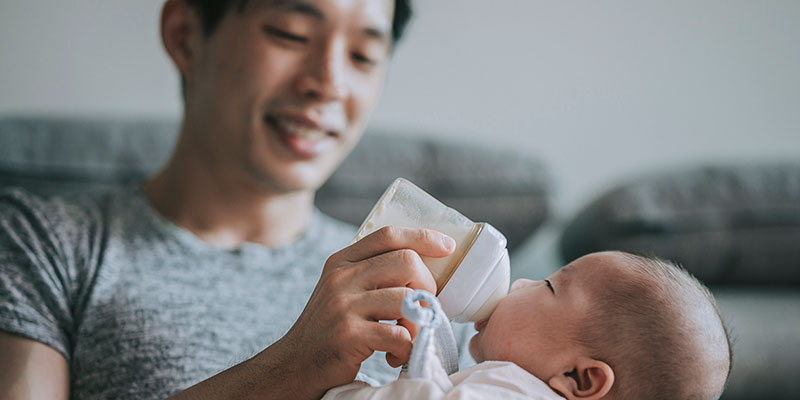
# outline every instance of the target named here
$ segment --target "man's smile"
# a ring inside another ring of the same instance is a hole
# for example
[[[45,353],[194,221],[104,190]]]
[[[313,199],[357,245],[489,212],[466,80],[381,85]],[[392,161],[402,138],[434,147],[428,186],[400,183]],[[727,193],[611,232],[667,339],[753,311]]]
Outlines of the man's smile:
[[[321,154],[334,146],[340,137],[340,128],[334,124],[321,122],[302,116],[295,115],[275,114],[269,114],[265,117],[265,121],[272,130],[277,133],[282,142],[294,153],[304,158],[312,158]]]

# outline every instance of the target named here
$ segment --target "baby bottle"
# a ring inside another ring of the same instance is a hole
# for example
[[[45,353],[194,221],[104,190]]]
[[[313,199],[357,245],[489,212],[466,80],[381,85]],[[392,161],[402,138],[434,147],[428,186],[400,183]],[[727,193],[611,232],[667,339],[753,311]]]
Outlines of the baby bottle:
[[[508,292],[510,280],[510,266],[505,237],[488,223],[475,223],[453,209],[446,206],[406,179],[398,178],[385,191],[360,227],[356,235],[356,241],[385,226],[396,226],[410,228],[427,228],[447,234],[455,240],[456,248],[449,256],[440,258],[421,257],[435,279],[437,286],[437,297],[449,319],[461,322],[477,322],[487,319],[498,303]]]

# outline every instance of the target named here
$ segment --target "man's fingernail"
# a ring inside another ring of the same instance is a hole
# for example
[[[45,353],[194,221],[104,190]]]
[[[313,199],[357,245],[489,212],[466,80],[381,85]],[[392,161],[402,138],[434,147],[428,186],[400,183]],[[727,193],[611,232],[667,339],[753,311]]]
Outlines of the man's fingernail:
[[[455,249],[456,245],[456,243],[454,239],[446,235],[442,235],[442,242],[446,250],[450,250],[451,251]]]

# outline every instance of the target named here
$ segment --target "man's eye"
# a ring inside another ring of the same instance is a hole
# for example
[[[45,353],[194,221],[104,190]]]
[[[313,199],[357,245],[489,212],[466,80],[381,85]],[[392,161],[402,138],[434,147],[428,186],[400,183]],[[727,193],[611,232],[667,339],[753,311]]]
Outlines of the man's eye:
[[[296,35],[270,26],[266,26],[262,29],[268,34],[278,38],[298,43],[304,44],[308,42],[308,38],[303,36]]]
[[[555,294],[554,289],[550,281],[548,280],[543,280],[545,281],[548,288]]]
[[[353,53],[352,56],[355,61],[361,64],[364,64],[369,66],[373,66],[377,64],[377,61],[374,60],[360,53]]]

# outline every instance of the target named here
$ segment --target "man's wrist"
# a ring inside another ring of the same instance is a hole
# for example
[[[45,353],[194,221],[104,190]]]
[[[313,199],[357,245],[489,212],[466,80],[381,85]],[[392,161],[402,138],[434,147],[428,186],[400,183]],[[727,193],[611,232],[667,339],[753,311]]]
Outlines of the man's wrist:
[[[247,361],[250,368],[256,369],[273,384],[270,391],[279,388],[283,398],[304,399],[319,399],[324,393],[326,388],[320,375],[311,361],[303,359],[298,352],[291,351],[291,346],[282,338]]]
[[[288,398],[304,400],[320,398],[326,390],[325,383],[317,377],[313,376],[314,372],[303,366],[304,361],[286,349],[292,349],[283,343],[276,343],[249,359],[237,365],[170,397],[170,399],[203,399],[284,399]]]

